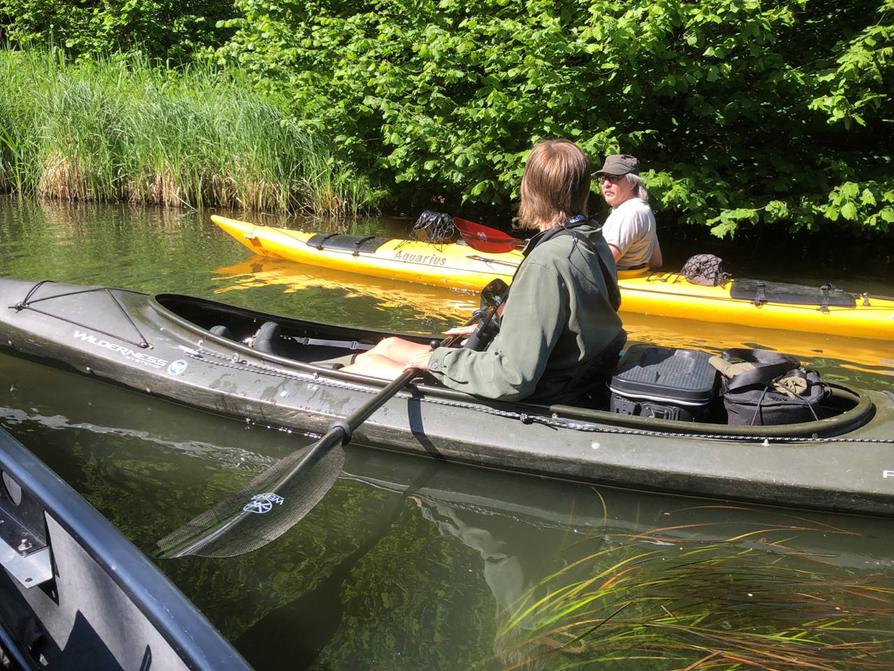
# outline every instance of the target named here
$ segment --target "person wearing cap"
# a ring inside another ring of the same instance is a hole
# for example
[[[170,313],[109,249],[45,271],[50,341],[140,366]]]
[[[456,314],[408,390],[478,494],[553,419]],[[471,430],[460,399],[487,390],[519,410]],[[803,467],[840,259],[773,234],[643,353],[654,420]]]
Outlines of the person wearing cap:
[[[648,194],[638,174],[639,162],[635,157],[625,154],[608,155],[602,167],[597,173],[602,195],[612,211],[602,228],[603,236],[609,245],[619,270],[647,267],[655,269],[660,267],[663,261],[657,234],[655,217],[648,203]]]
[[[434,348],[396,337],[385,338],[372,349],[360,355],[341,371],[393,380],[408,367],[427,372],[444,386],[481,397],[508,401],[529,400],[544,404],[577,402],[603,389],[627,337],[617,312],[621,302],[613,258],[596,222],[589,220],[587,207],[591,189],[591,165],[585,153],[569,139],[544,140],[535,145],[527,158],[521,183],[519,219],[525,226],[540,231],[528,242],[499,319],[499,331],[482,349],[438,347]],[[462,327],[447,332],[459,335],[469,335],[470,329]]]

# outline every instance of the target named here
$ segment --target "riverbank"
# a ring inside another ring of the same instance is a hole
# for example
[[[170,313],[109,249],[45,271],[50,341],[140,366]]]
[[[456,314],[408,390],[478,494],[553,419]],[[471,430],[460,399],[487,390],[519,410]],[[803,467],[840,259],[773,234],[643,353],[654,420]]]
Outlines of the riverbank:
[[[239,72],[196,66],[175,70],[156,67],[136,54],[72,63],[58,50],[0,51],[0,176],[0,191],[33,197],[80,201],[128,202],[172,206],[214,206],[281,213],[303,213],[329,217],[351,216],[374,209],[381,194],[364,179],[336,160],[327,142],[298,128],[272,98],[266,100],[243,81]]]

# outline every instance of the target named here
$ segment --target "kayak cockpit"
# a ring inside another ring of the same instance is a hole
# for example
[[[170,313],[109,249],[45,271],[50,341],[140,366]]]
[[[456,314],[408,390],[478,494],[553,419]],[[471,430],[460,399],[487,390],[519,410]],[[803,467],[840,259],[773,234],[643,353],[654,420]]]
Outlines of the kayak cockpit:
[[[354,355],[370,348],[386,334],[377,331],[332,325],[279,316],[183,295],[161,294],[152,301],[168,318],[194,334],[199,340],[213,342],[220,346],[252,352],[276,365],[296,365],[335,378],[358,378],[353,374],[337,370]],[[713,399],[707,411],[695,421],[613,412],[604,405],[589,407],[565,405],[541,405],[534,403],[510,403],[484,400],[447,389],[430,382],[416,385],[417,391],[433,398],[448,398],[484,412],[494,411],[514,413],[521,417],[552,417],[572,428],[576,422],[606,424],[629,430],[672,434],[707,435],[730,439],[765,438],[790,439],[841,436],[868,423],[877,412],[873,400],[865,393],[839,385],[829,384],[830,393],[816,408],[816,417],[811,421],[772,425],[731,425],[727,423],[719,398]],[[423,343],[428,341],[426,337],[399,335]]]

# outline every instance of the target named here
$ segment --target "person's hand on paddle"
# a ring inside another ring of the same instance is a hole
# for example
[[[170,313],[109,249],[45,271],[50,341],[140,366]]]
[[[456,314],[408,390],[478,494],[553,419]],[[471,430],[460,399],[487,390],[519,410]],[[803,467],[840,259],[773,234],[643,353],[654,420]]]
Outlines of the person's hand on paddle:
[[[421,352],[412,356],[406,363],[404,370],[414,369],[421,372],[428,371],[428,364],[431,354],[431,350],[427,351]]]
[[[444,336],[465,336],[470,335],[475,332],[479,325],[479,322],[473,323],[451,328],[444,332]],[[494,317],[498,319],[502,316],[505,303],[501,303],[497,308]]]

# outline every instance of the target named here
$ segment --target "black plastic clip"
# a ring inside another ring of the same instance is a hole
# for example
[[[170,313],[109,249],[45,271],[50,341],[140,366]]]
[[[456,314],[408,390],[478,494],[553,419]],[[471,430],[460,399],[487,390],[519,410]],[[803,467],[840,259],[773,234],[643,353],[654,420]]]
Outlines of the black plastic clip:
[[[819,309],[822,312],[829,312],[829,303],[830,291],[832,290],[832,286],[829,284],[824,284],[820,286],[820,290],[822,295],[822,300]]]
[[[341,442],[342,445],[349,443],[352,437],[352,430],[348,422],[342,419],[332,421],[328,428],[328,431],[332,431],[338,429],[342,431],[343,435]]]
[[[332,238],[338,235],[337,231],[323,235],[313,246],[318,250],[323,250],[326,242]]]
[[[765,282],[759,280],[756,285],[755,292],[755,296],[753,302],[755,306],[760,307],[768,301],[765,290],[766,286]]]
[[[361,237],[354,242],[354,249],[352,253],[353,256],[359,256],[360,248],[363,244],[376,237],[372,235]]]

